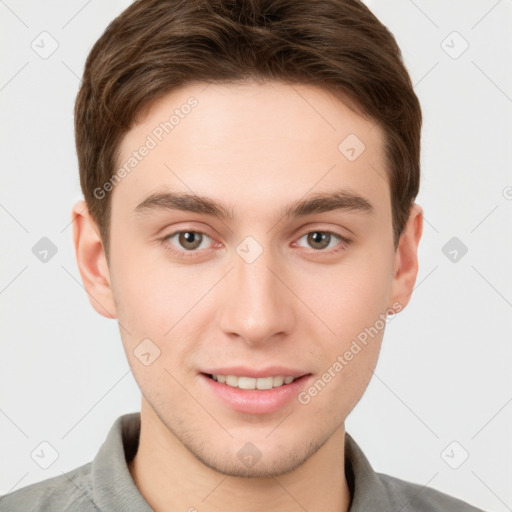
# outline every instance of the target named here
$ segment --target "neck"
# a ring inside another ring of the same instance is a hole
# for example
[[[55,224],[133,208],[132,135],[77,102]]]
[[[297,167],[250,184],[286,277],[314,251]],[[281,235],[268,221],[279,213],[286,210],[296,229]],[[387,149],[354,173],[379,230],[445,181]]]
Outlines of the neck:
[[[143,398],[141,409],[141,430],[137,454],[128,466],[133,479],[139,491],[154,511],[180,510],[192,512],[216,512],[220,510],[227,512],[272,510],[277,512],[300,511],[326,511],[347,512],[350,504],[350,493],[345,476],[344,449],[345,430],[343,425],[335,431],[325,444],[303,464],[291,472],[272,478],[250,478],[232,477],[218,472],[198,461],[161,422],[147,402]]]

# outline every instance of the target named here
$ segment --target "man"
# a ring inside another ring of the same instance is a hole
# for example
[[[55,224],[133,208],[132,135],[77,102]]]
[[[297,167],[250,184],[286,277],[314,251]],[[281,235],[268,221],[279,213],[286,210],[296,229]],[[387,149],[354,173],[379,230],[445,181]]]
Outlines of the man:
[[[307,1],[139,0],[112,22],[89,54],[75,110],[76,143],[84,201],[77,202],[72,213],[77,262],[93,307],[104,316],[117,319],[128,360],[142,394],[141,412],[119,417],[93,462],[60,476],[24,488],[0,499],[0,510],[88,510],[223,511],[239,510],[420,511],[476,511],[474,507],[437,491],[374,472],[364,454],[344,428],[345,419],[364,393],[376,364],[386,323],[408,304],[417,274],[417,250],[422,230],[422,209],[414,202],[419,186],[421,110],[394,38],[363,4],[355,0]]]

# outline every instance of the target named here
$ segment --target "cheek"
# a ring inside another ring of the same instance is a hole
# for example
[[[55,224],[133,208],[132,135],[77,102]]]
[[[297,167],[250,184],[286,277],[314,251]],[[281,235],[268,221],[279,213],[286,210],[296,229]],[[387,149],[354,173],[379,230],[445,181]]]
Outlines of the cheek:
[[[308,388],[304,389],[298,396],[299,403],[303,405],[309,417],[319,417],[326,416],[326,410],[329,417],[328,421],[335,425],[344,421],[363,395],[371,379],[378,357],[381,341],[380,335],[366,345],[359,343],[357,349],[352,346],[345,351],[338,351]]]
[[[161,352],[155,363],[165,363],[165,367],[172,368],[181,365],[186,370],[187,352],[195,350],[197,341],[201,339],[201,329],[212,322],[213,305],[206,307],[211,302],[210,290],[218,277],[214,269],[206,269],[200,273],[194,265],[173,265],[163,259],[148,262],[146,255],[133,251],[129,257],[119,258],[112,264],[116,272],[112,274],[113,290],[116,301],[119,323],[127,329],[119,328],[127,356],[132,360],[134,351],[143,339],[151,339]],[[134,367],[138,365],[134,359]]]
[[[118,314],[123,317],[126,322],[136,328],[149,329],[161,336],[170,329],[175,321],[184,314],[190,301],[201,292],[200,280],[193,274],[191,265],[189,268],[173,266],[163,260],[155,261],[142,254],[131,252],[130,256],[120,257],[112,264],[115,271],[113,278],[113,290],[119,307]]]
[[[325,267],[319,266],[314,271],[301,269],[296,272],[294,278],[297,293],[330,329],[334,332],[332,337],[335,348],[341,348],[364,329],[372,326],[386,310],[390,295],[392,280],[391,272],[392,266],[392,258],[373,256],[371,254],[365,257],[352,256],[339,264]]]
[[[139,258],[132,254],[130,257],[122,257],[113,262],[112,287],[116,303],[119,322],[127,328],[121,330],[124,342],[130,345],[140,342],[140,338],[162,337],[173,325],[173,320],[181,308],[182,285],[174,280],[167,279],[162,273],[160,268],[154,265],[149,265],[143,258]]]
[[[300,403],[307,405],[308,414],[321,416],[328,409],[336,415],[336,422],[343,421],[360,399],[368,385],[377,362],[386,324],[385,315],[389,297],[391,279],[387,271],[388,266],[381,263],[373,265],[353,265],[339,266],[335,271],[325,275],[317,273],[313,281],[305,280],[300,281],[301,292],[317,315],[335,334],[322,330],[326,335],[316,336],[315,356],[318,363],[317,379],[305,392]]]
[[[172,282],[163,275],[160,268],[149,265],[141,258],[131,254],[131,257],[119,258],[114,264],[115,272],[112,276],[113,292],[115,297],[122,341],[126,355],[134,377],[145,397],[152,402],[158,399],[158,395],[167,393],[174,388],[172,385],[173,381],[168,371],[172,373],[173,361],[181,358],[180,342],[176,338],[176,333],[180,329],[172,329],[184,312],[186,305],[182,297],[182,283]],[[169,340],[172,340],[172,350],[170,350]]]

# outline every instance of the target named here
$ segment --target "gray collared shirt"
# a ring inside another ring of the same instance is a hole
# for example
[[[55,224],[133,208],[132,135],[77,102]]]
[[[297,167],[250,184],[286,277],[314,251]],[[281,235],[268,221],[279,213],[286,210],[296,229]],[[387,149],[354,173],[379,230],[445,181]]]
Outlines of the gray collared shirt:
[[[140,428],[140,412],[122,415],[114,422],[106,439],[93,461],[62,475],[29,485],[14,492],[0,497],[0,512],[58,512],[62,511],[91,512],[132,511],[151,512],[151,508],[140,493],[131,476],[127,464],[134,456],[138,447]],[[345,465],[346,475],[352,497],[349,512],[432,512],[436,511],[449,512],[476,512],[481,510],[459,500],[429,488],[375,472],[366,457],[350,435],[346,433],[345,448]]]

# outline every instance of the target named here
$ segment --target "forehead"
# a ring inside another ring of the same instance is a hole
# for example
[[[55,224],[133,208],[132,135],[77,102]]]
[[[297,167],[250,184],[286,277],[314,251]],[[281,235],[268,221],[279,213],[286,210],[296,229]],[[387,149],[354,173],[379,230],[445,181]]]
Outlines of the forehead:
[[[126,208],[135,208],[142,198],[161,186],[217,198],[230,204],[252,201],[258,198],[269,206],[275,202],[288,202],[309,191],[318,192],[343,187],[374,199],[386,203],[388,192],[384,162],[382,131],[376,123],[360,116],[325,90],[311,86],[283,84],[279,82],[261,83],[194,84],[175,90],[153,103],[144,116],[125,136],[120,147],[117,169],[125,168],[124,177],[113,190],[113,203],[121,201]]]

